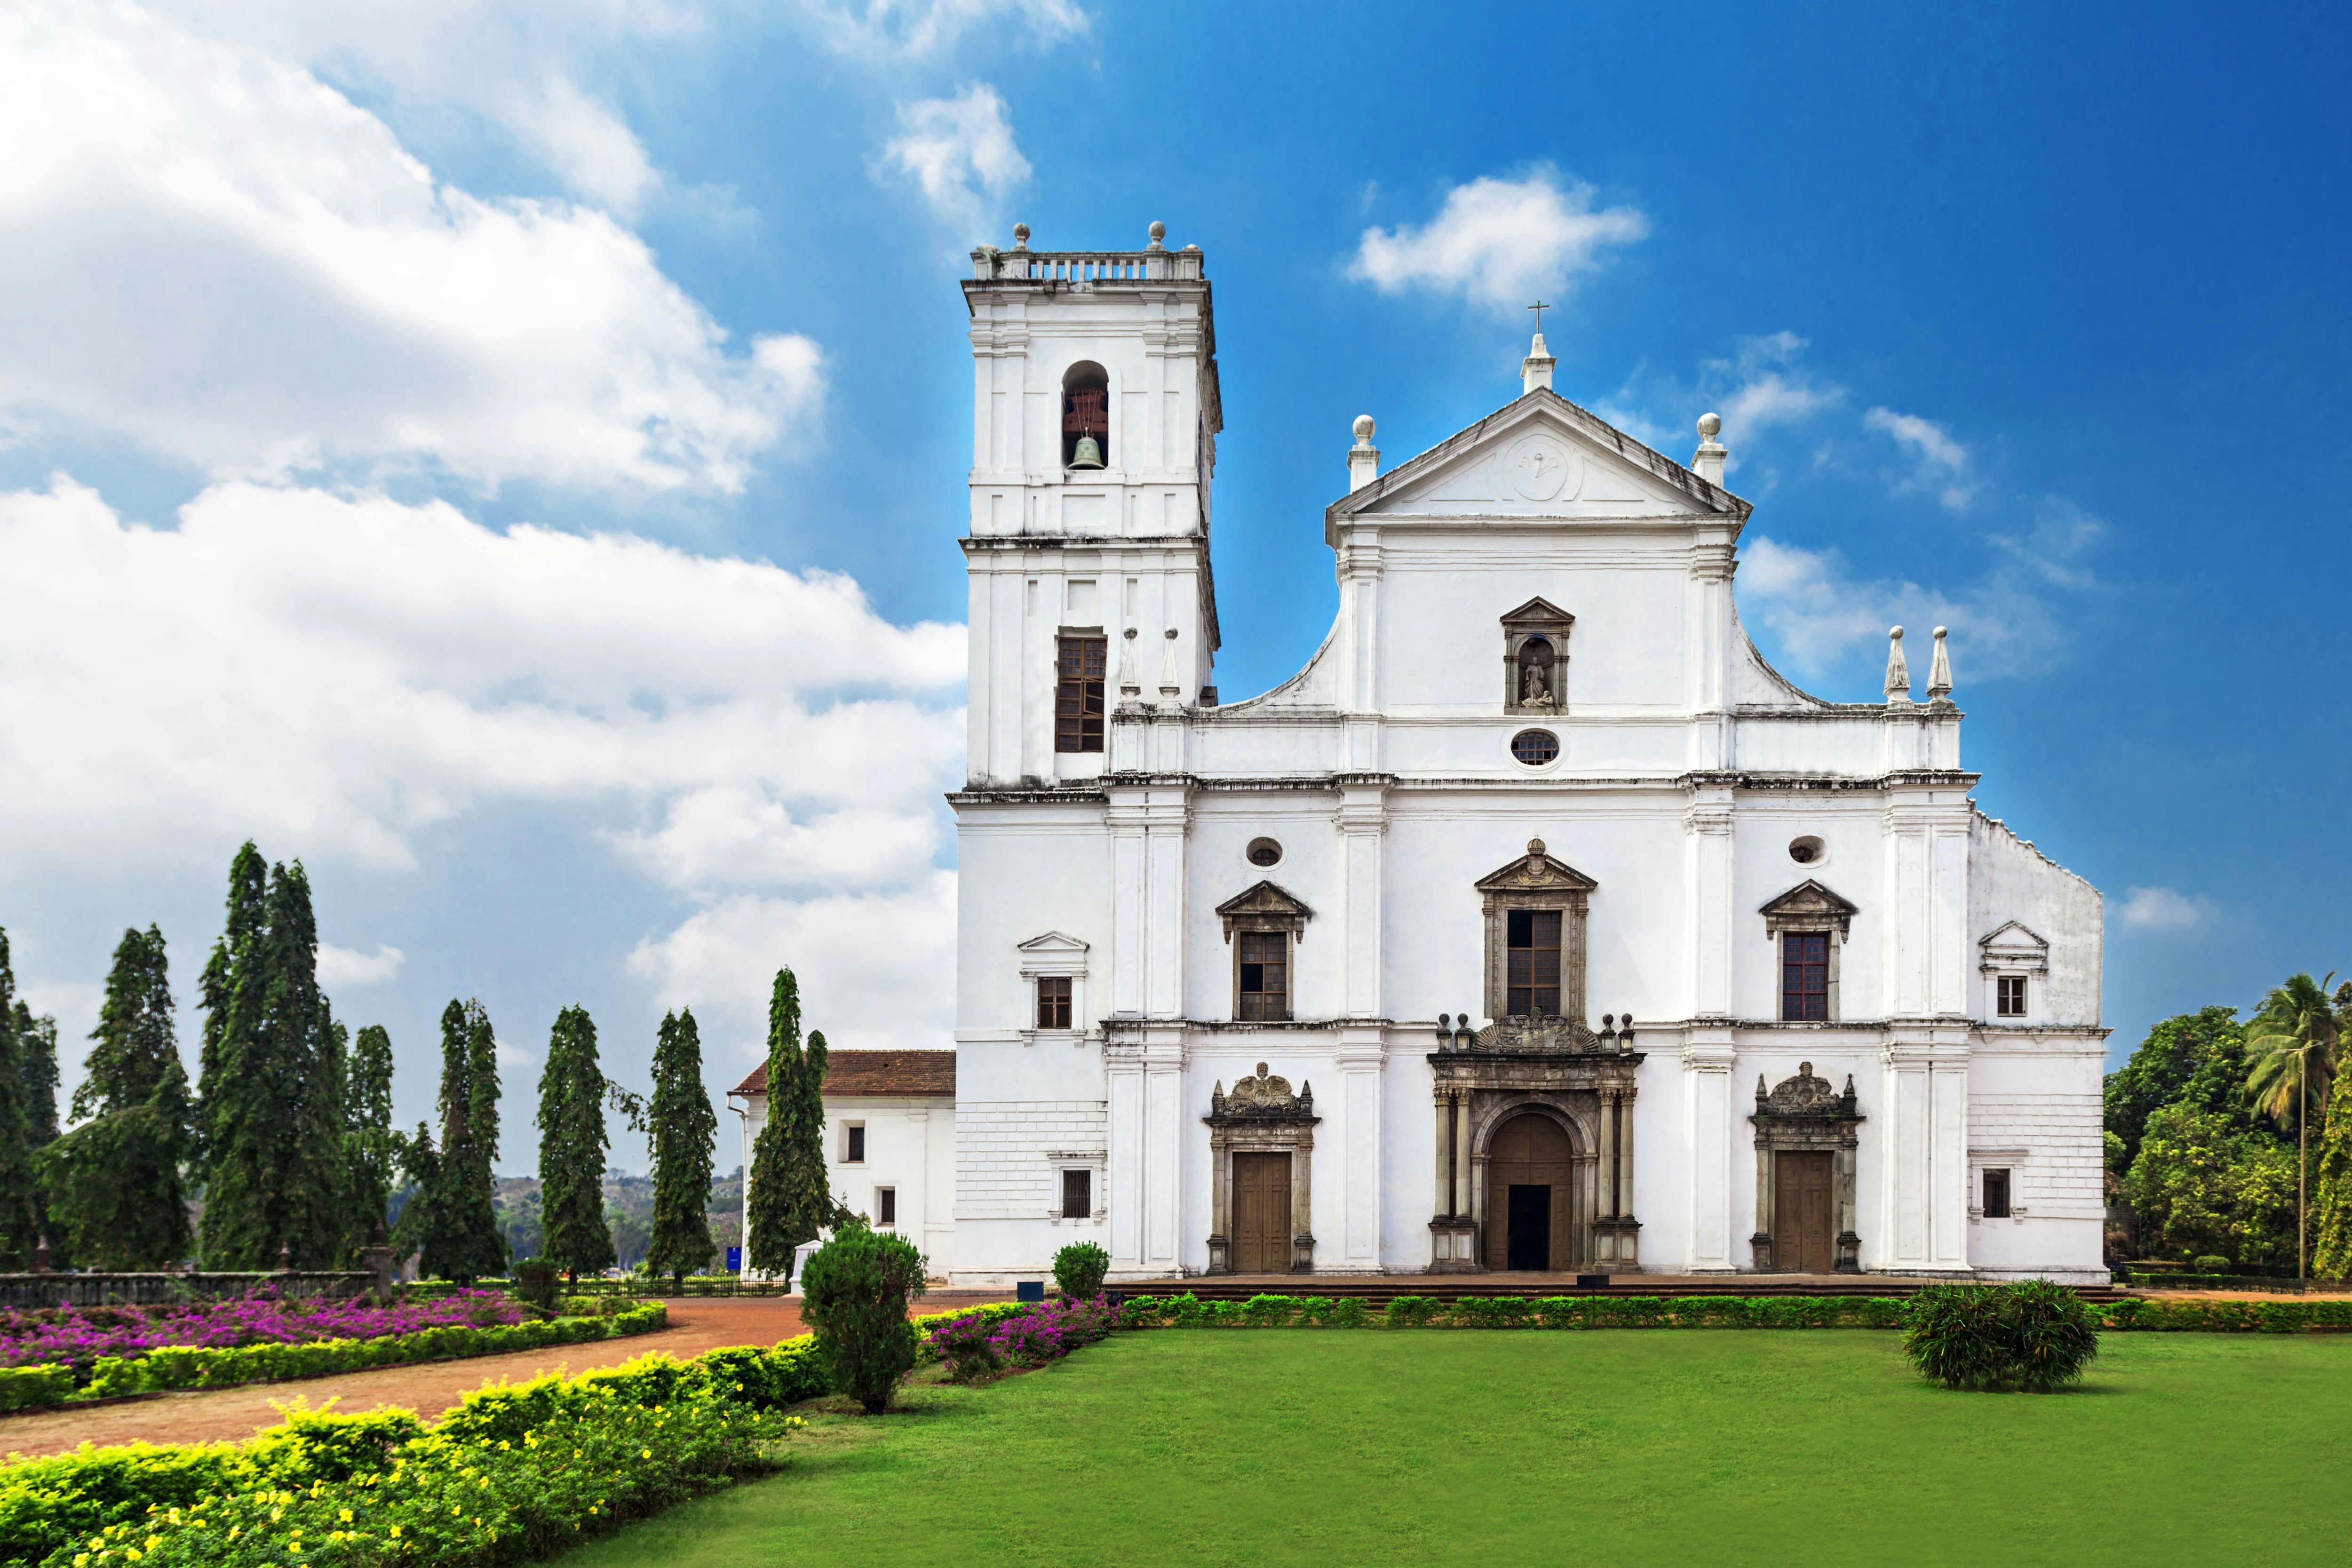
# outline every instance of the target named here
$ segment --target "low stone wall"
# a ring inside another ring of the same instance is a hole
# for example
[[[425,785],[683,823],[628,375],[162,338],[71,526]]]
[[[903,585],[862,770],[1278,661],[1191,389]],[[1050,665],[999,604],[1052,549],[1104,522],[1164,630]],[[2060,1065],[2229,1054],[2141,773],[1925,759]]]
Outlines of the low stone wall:
[[[158,1304],[191,1299],[243,1298],[265,1289],[278,1296],[341,1298],[359,1295],[378,1283],[378,1276],[367,1270],[350,1271],[88,1273],[0,1273],[0,1308]]]

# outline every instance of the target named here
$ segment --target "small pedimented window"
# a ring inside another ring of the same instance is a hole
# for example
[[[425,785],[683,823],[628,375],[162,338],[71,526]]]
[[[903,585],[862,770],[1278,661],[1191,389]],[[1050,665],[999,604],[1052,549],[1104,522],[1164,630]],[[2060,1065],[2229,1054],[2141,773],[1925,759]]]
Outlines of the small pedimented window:
[[[1556,715],[1565,709],[1569,641],[1575,617],[1539,597],[1533,598],[1502,616],[1506,713]]]
[[[1486,1016],[1500,1021],[1514,1017],[1559,1018],[1580,1044],[1591,1037],[1585,1023],[1586,930],[1589,898],[1598,883],[1572,867],[1549,856],[1542,840],[1529,840],[1527,854],[1475,884],[1481,897],[1485,920]]]
[[[1295,951],[1314,911],[1274,881],[1261,881],[1217,908],[1226,940],[1234,951],[1234,1018],[1245,1022],[1289,1022],[1294,1016]]]
[[[1778,1018],[1786,1023],[1830,1023],[1840,1017],[1838,1000],[1840,954],[1858,907],[1817,881],[1809,879],[1761,906],[1768,938],[1778,946]]]
[[[1991,1017],[2016,1025],[2030,1022],[2034,1016],[2038,977],[2046,978],[2049,968],[2049,945],[2046,940],[2017,921],[2010,921],[1979,940],[1980,974],[1985,978]]]
[[[1049,931],[1015,945],[1024,992],[1024,1016],[1020,1029],[1024,1044],[1034,1044],[1038,1037],[1079,1038],[1087,1027],[1086,986],[1088,943],[1058,931]]]

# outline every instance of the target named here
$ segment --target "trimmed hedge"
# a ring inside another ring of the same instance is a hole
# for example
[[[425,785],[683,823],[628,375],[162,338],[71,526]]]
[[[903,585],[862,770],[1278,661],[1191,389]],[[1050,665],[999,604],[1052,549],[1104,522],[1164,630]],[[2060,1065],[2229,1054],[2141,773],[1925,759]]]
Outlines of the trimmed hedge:
[[[1903,1299],[1873,1297],[1643,1297],[1461,1298],[1450,1302],[1432,1296],[1399,1296],[1381,1312],[1370,1311],[1360,1300],[1262,1295],[1246,1301],[1202,1301],[1189,1293],[1175,1297],[1131,1299],[1125,1306],[1125,1325],[1135,1328],[1420,1327],[1498,1329],[1711,1328],[1741,1329],[1860,1328],[1893,1330],[1903,1326],[1906,1303]],[[2099,1328],[2120,1331],[2279,1332],[2352,1331],[2352,1300],[2252,1301],[2171,1301],[2128,1299],[2090,1307]]]
[[[1132,1299],[1124,1310],[1130,1327],[1271,1327],[1513,1329],[1897,1327],[1905,1303],[1890,1297],[1638,1297],[1461,1298],[1451,1302],[1426,1296],[1399,1296],[1381,1312],[1371,1311],[1361,1300],[1262,1295],[1244,1302],[1202,1302],[1188,1293],[1180,1297]]]
[[[19,1410],[139,1393],[206,1389],[331,1375],[392,1365],[522,1352],[656,1331],[667,1327],[667,1307],[656,1301],[606,1315],[489,1326],[449,1325],[369,1340],[332,1340],[219,1348],[163,1345],[135,1358],[100,1357],[87,1385],[76,1390],[69,1367],[15,1368],[0,1377],[0,1410]]]
[[[798,1422],[768,1415],[725,1392],[707,1367],[654,1353],[613,1369],[482,1389],[430,1429],[404,1410],[347,1415],[295,1408],[285,1424],[244,1445],[97,1448],[0,1470],[0,1560],[64,1568],[112,1568],[115,1563],[244,1565],[281,1563],[491,1564],[539,1557],[742,1476],[775,1468],[764,1447]]]

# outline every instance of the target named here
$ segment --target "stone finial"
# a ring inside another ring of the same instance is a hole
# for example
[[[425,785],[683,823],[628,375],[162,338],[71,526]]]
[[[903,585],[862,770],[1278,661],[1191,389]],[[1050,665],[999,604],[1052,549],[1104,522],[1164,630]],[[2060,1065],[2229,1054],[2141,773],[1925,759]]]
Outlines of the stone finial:
[[[1368,414],[1358,416],[1353,422],[1354,444],[1348,455],[1350,493],[1374,481],[1378,476],[1380,452],[1371,443],[1376,426],[1373,417]]]
[[[1024,223],[1016,223],[1013,229],[1014,246],[1015,250],[1025,250],[1029,248],[1028,243],[1031,233],[1030,227]]]
[[[1527,854],[1530,856],[1543,856],[1546,852],[1546,846],[1544,841],[1539,838],[1531,838],[1527,844]]]
[[[1702,415],[1696,423],[1696,428],[1701,439],[1691,464],[1691,469],[1712,485],[1721,487],[1727,450],[1716,440],[1722,427],[1721,416],[1711,411]]]
[[[1148,251],[1158,252],[1164,250],[1164,238],[1167,226],[1162,222],[1155,220],[1149,226],[1148,232],[1149,237]]]
[[[1934,643],[1930,674],[1926,694],[1931,705],[1949,706],[1953,685],[1947,644],[1948,628],[1939,626],[1933,629]]]
[[[1136,646],[1138,628],[1129,626],[1124,632],[1118,679],[1122,695],[1131,697],[1139,695],[1139,673],[1137,663]]]
[[[1178,666],[1178,647],[1179,629],[1171,626],[1164,630],[1165,642],[1160,685],[1162,695],[1173,700],[1181,695],[1181,687]]]
[[[290,1247],[290,1240],[282,1240],[278,1257],[278,1271],[283,1272],[291,1272],[293,1266]]]
[[[1540,387],[1549,390],[1552,388],[1556,358],[1549,354],[1543,334],[1538,331],[1533,336],[1530,350],[1522,365],[1523,395]]]
[[[1905,629],[1898,625],[1889,628],[1889,651],[1885,685],[1888,705],[1909,706],[1912,700],[1910,694],[1910,679],[1902,643]]]

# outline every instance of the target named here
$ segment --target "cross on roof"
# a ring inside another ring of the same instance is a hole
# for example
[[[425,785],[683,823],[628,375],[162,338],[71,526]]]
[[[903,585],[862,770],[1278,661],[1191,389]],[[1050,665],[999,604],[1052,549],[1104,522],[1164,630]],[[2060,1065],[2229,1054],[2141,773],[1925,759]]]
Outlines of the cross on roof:
[[[1537,313],[1537,321],[1536,331],[1539,336],[1541,332],[1541,312],[1548,308],[1553,308],[1539,300],[1528,308]]]

